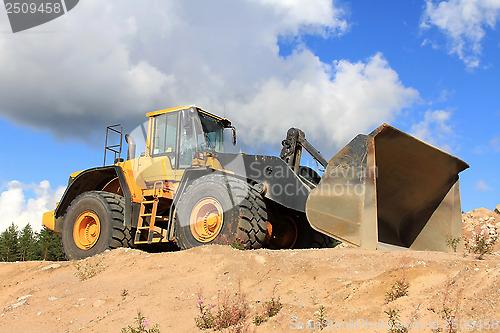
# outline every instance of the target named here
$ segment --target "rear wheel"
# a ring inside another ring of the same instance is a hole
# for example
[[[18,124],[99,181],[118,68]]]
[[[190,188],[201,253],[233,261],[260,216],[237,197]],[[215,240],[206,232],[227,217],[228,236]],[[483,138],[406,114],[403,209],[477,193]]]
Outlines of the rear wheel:
[[[337,240],[319,232],[314,230],[313,236],[311,241],[310,248],[333,248],[340,244],[341,244],[341,242]]]
[[[67,259],[80,259],[94,255],[103,252],[107,249],[112,249],[125,246],[130,246],[132,240],[130,228],[124,226],[124,207],[125,203],[123,197],[113,193],[98,191],[90,191],[82,194],[75,198],[68,209],[64,218],[61,234],[63,249]]]
[[[336,246],[341,243],[339,241],[315,230],[311,227],[305,215],[300,217],[298,221],[299,231],[296,243],[295,242],[294,248],[304,249],[309,248],[332,248]]]
[[[332,248],[337,246],[341,242],[317,231],[311,228],[312,229],[308,230],[299,234],[297,241],[293,247],[293,248],[297,249],[320,248]],[[310,228],[308,225],[307,228]]]
[[[293,216],[289,214],[284,213],[279,215],[275,214],[270,219],[271,222],[268,228],[269,228],[267,246],[272,249],[288,249],[293,248],[297,240],[298,236],[298,229],[296,221]]]
[[[175,234],[178,246],[182,249],[186,249],[207,244],[236,244],[244,248],[253,249],[262,247],[265,241],[267,226],[267,214],[262,197],[256,190],[244,181],[234,178],[213,174],[204,176],[194,181],[181,196],[176,208],[176,215]]]

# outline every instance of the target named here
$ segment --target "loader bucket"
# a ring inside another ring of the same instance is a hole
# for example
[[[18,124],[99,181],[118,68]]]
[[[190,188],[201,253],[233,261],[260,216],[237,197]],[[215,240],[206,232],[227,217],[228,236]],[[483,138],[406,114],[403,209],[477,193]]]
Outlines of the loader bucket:
[[[330,160],[318,185],[310,194],[306,203],[307,218],[314,229],[347,243],[367,249],[378,249],[407,248],[417,250],[449,251],[446,242],[449,237],[456,238],[462,236],[462,227],[458,173],[469,167],[465,162],[388,125],[384,124],[368,135],[359,135]]]

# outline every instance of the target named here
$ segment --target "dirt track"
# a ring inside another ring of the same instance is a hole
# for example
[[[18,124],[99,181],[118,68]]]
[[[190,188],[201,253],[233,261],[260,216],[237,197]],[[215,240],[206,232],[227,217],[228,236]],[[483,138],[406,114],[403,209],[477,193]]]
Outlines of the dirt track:
[[[464,258],[462,254],[425,252],[384,252],[353,249],[291,250],[274,251],[268,250],[240,251],[229,247],[212,245],[185,251],[152,254],[130,249],[117,249],[83,261],[80,265],[101,263],[103,270],[96,276],[83,281],[77,277],[74,263],[28,262],[0,264],[0,307],[0,332],[119,332],[122,328],[132,324],[138,310],[142,311],[152,324],[159,323],[161,332],[198,332],[194,319],[198,314],[197,294],[201,292],[206,302],[217,303],[217,296],[227,290],[233,294],[241,283],[241,291],[246,294],[253,314],[262,309],[262,303],[271,299],[274,286],[284,306],[279,314],[254,330],[257,332],[319,332],[308,328],[319,320],[318,311],[321,305],[325,307],[324,317],[333,327],[325,331],[352,332],[387,332],[386,328],[376,328],[389,318],[384,312],[391,308],[398,309],[402,322],[411,322],[413,328],[409,332],[430,332],[429,323],[443,327],[443,308],[450,308],[458,320],[485,323],[486,319],[500,320],[500,255],[489,255],[482,261],[470,256]],[[386,304],[386,294],[394,283],[404,277],[409,283],[409,295]],[[499,332],[500,328],[485,330],[483,325],[483,332]],[[464,332],[481,331],[477,328],[460,330]],[[252,332],[255,327],[249,319],[248,326]]]

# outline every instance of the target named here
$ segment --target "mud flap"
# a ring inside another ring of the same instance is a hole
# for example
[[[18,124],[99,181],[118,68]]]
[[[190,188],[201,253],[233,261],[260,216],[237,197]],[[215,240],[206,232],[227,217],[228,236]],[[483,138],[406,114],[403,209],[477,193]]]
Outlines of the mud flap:
[[[359,135],[330,160],[319,184],[310,194],[306,203],[306,211],[309,222],[314,229],[347,243],[369,249],[407,248],[421,250],[450,251],[445,242],[448,237],[460,237],[462,233],[461,213],[458,174],[469,167],[465,162],[388,125],[384,124],[368,135]]]

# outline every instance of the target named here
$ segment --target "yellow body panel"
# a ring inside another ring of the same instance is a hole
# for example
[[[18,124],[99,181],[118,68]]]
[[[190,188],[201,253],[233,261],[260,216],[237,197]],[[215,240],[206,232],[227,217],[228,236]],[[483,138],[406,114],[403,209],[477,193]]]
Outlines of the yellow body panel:
[[[132,201],[135,202],[140,203],[142,200],[142,188],[138,186],[135,180],[134,174],[132,169],[130,168],[123,168],[123,166],[122,166],[124,173],[125,178],[130,190],[132,198]]]
[[[177,189],[180,181],[184,173],[184,170],[176,170],[172,169],[170,159],[166,156],[151,157],[149,156],[144,156],[138,158],[119,163],[118,164],[122,169],[124,173],[126,181],[129,187],[133,201],[140,203],[145,189],[152,186],[169,190],[173,195]]]
[[[45,212],[43,215],[42,220],[43,225],[49,229],[53,231],[55,231],[55,219],[54,212],[56,211],[52,210],[54,211]]]
[[[70,178],[74,179],[75,178],[84,171],[86,170],[80,170],[82,171],[72,172],[74,173],[70,174]]]
[[[187,105],[189,106],[183,106],[172,108],[159,110],[150,112],[145,115],[148,117],[153,117],[162,114],[166,113],[173,112],[190,108],[191,107],[196,107],[192,105]]]
[[[134,171],[138,185],[141,187],[146,188],[146,183],[153,183],[163,181],[170,183],[178,183],[182,178],[184,170],[174,170],[172,167],[172,163],[169,157],[165,156],[157,156],[153,157],[145,156],[137,159],[133,166]],[[170,188],[174,191],[176,189]]]
[[[128,160],[117,164],[122,168],[124,175],[125,179],[131,193],[132,201],[139,203],[142,201],[142,190],[145,189],[145,184],[142,188],[137,182],[136,177],[134,170],[134,164],[137,164],[137,157],[136,159]]]

